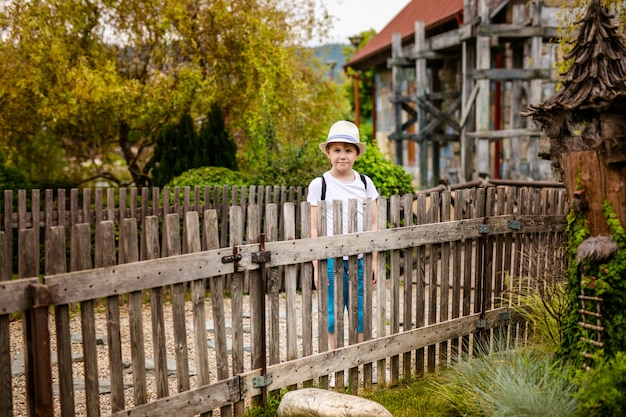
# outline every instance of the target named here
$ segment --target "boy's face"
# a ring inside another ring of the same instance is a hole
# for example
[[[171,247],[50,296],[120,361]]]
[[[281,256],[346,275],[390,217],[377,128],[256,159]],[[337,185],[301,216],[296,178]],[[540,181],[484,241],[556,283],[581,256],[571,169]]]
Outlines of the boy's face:
[[[339,171],[344,171],[352,169],[352,167],[358,156],[358,148],[354,145],[342,142],[332,142],[327,145],[326,151],[333,168]]]

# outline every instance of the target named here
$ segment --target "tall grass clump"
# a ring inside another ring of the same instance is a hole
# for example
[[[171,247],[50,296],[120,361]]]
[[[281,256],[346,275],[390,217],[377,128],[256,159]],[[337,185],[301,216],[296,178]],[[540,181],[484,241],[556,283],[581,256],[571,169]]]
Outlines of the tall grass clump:
[[[571,371],[568,366],[554,360],[553,356],[544,350],[529,347],[525,348],[493,351],[488,355],[462,360],[444,372],[435,394],[445,397],[459,415],[495,417],[564,417],[576,415],[578,403],[574,396],[577,387],[569,383],[568,375]]]

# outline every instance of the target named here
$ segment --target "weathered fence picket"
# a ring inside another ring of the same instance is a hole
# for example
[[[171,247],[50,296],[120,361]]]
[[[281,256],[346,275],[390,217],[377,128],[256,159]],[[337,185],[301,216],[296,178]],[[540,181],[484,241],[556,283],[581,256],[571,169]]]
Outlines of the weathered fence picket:
[[[10,280],[12,270],[3,265],[0,286],[0,354],[0,362],[17,358],[12,337],[24,338],[26,375],[14,371],[0,375],[0,386],[12,395],[0,394],[1,415],[33,415],[36,406],[50,407],[47,415],[106,415],[207,416],[219,408],[221,416],[243,416],[248,400],[259,405],[269,392],[317,384],[326,388],[328,374],[335,374],[336,390],[344,390],[344,371],[353,394],[362,388],[371,389],[374,366],[379,384],[398,383],[398,379],[434,370],[498,337],[515,344],[526,337],[526,328],[507,318],[518,301],[509,290],[514,286],[528,285],[555,265],[564,266],[560,253],[565,225],[563,191],[493,188],[379,198],[376,204],[376,229],[370,230],[373,202],[365,202],[365,231],[346,235],[326,236],[325,203],[319,202],[317,238],[311,239],[310,209],[302,190],[279,187],[206,188],[162,190],[88,190],[53,193],[46,191],[43,212],[37,194],[18,193],[17,213],[13,211],[13,196],[5,191],[0,236],[0,259],[10,260],[17,249],[17,280]],[[336,281],[336,350],[327,349],[327,293],[311,286],[312,260],[319,261],[319,288],[327,288],[327,259],[334,258],[339,278],[345,255],[354,273],[359,253],[363,253],[366,284],[375,269],[378,283],[364,286],[365,319],[362,343],[357,343],[356,285],[349,286],[350,309],[344,317],[341,279]],[[47,346],[56,352],[54,365],[41,362],[45,348],[33,334],[46,335],[49,307],[55,308]],[[357,208],[354,200],[347,204],[353,220]],[[334,230],[341,231],[341,216],[336,214]],[[14,399],[26,394],[27,408]],[[77,350],[75,330],[79,328],[81,349]],[[37,278],[41,257],[45,277]],[[341,203],[333,202],[333,211],[341,213]],[[104,331],[106,344],[96,344]],[[154,372],[146,370],[154,358]]]

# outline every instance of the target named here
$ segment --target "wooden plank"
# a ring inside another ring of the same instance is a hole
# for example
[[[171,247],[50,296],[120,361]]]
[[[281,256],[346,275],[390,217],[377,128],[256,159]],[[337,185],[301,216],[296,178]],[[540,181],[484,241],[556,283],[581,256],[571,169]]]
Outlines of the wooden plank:
[[[358,313],[359,309],[358,300],[359,285],[358,266],[358,255],[351,255],[348,260],[348,317],[349,321],[348,332],[348,342],[350,345],[358,343],[360,336],[358,330]],[[354,233],[358,231],[358,222],[357,199],[348,199],[348,233]],[[349,385],[353,395],[358,395],[358,367],[353,367],[349,369],[348,376]],[[369,285],[369,283],[363,282],[363,285]]]
[[[13,230],[11,222],[13,214],[13,192],[10,190],[4,190],[4,243],[4,258],[8,261],[0,265],[1,271],[0,277],[3,280],[10,280],[12,275],[13,244]]]
[[[377,327],[376,338],[385,337],[387,333],[387,265],[387,252],[379,252],[376,267],[377,268],[376,301],[377,319],[376,317]],[[376,209],[377,215],[376,226],[377,230],[383,230],[387,228],[387,199],[383,196],[378,196],[376,203]],[[384,358],[380,358],[376,364],[377,375],[379,375],[378,382],[381,385],[386,384],[386,376],[387,362]]]
[[[29,226],[26,219],[27,211],[27,205],[26,190],[18,190],[18,231],[26,228]]]
[[[194,337],[194,346],[196,365],[198,372],[197,381],[199,386],[204,386],[210,384],[209,359],[208,354],[206,320],[205,303],[207,283],[204,279],[199,279],[191,282],[191,299],[193,315]],[[198,211],[190,211],[185,214],[184,228],[186,231],[185,235],[187,242],[185,246],[189,253],[199,252],[202,248],[200,232],[200,224]],[[196,192],[195,200],[197,205],[199,196]],[[211,413],[205,413],[201,417],[207,417]],[[197,192],[200,187],[196,187]]]
[[[452,262],[452,288],[451,311],[451,318],[455,319],[461,316],[461,292],[462,288],[461,281],[463,272],[462,261],[462,255],[463,247],[462,242],[458,241],[451,242]],[[464,190],[457,190],[452,194],[451,201],[454,210],[453,215],[454,220],[461,220],[463,217],[463,209],[465,205]],[[456,338],[451,341],[451,359],[454,361],[458,360],[460,339]]]
[[[372,340],[373,326],[372,322],[373,316],[373,283],[371,279],[373,276],[373,261],[380,255],[376,254],[374,255],[365,253],[363,256],[364,260],[364,265],[363,274],[364,278],[363,299],[363,315],[364,319],[363,326],[363,340]],[[370,199],[366,199],[363,204],[363,230],[368,231],[373,230],[376,225],[376,202]],[[372,363],[367,363],[363,365],[363,384],[365,389],[369,391],[373,388],[372,384],[373,368]]]
[[[534,79],[541,79],[550,80],[552,70],[548,68],[544,69],[536,68],[529,69],[521,68],[488,68],[486,69],[478,69],[473,72],[473,78],[477,80],[482,80],[486,79],[492,82],[497,81],[503,81],[522,80],[526,81]]]
[[[109,417],[142,417],[146,416],[157,417],[170,417],[174,415],[178,417],[192,417],[197,415],[206,413],[211,410],[226,404],[237,401],[241,398],[240,377],[233,377],[215,383],[209,386],[204,386],[159,400],[128,410],[110,415]],[[221,417],[226,417],[222,413]]]
[[[166,230],[165,221],[167,215],[171,213],[170,192],[170,187],[164,187],[162,191],[162,204],[160,216],[164,224],[161,235],[161,257],[168,257],[167,249],[167,234]]]
[[[474,80],[479,89],[476,100],[474,117],[475,121],[476,131],[481,133],[489,130],[490,126],[490,102],[491,94],[490,83],[488,79]],[[475,142],[476,150],[476,174],[490,174],[490,151],[489,142],[484,136],[479,136]],[[490,69],[491,65],[491,54],[490,37],[486,36],[476,36],[475,42],[476,48],[476,70],[483,70]],[[477,13],[481,20],[481,24],[489,24],[490,19],[489,12],[489,0],[478,0],[477,9]]]
[[[473,291],[472,286],[473,266],[474,262],[473,255],[473,249],[474,243],[473,239],[466,239],[463,241],[464,251],[464,263],[463,286],[463,301],[462,316],[466,316],[472,313],[472,305]],[[470,191],[465,201],[464,210],[464,218],[471,219],[474,217],[474,210],[473,201],[475,197],[475,189]],[[461,342],[462,355],[469,355],[470,337],[463,335]]]
[[[264,369],[267,365],[266,361],[267,357],[266,318],[265,287],[265,269],[260,269],[249,272],[250,317],[251,337],[251,369]],[[250,205],[247,209],[247,219],[248,217],[246,237],[249,243],[259,243],[261,236],[261,211],[259,206],[255,205]],[[267,398],[267,391],[265,391],[262,396],[252,398],[253,405],[258,406],[266,404]],[[264,242],[259,247],[259,251],[263,250]]]
[[[83,345],[84,367],[87,416],[93,416],[99,415],[99,406],[98,357],[96,342],[95,313],[94,299],[88,299],[80,302],[80,308],[82,339]],[[91,226],[86,223],[72,225],[73,233],[73,243],[72,250],[74,262],[73,267],[79,270],[86,270],[92,268],[91,249]]]
[[[50,236],[50,229],[53,225],[53,215],[54,207],[53,194],[53,190],[46,188],[44,196],[44,217],[43,221],[44,225],[44,274],[48,274],[49,268],[50,242],[49,244]],[[0,266],[2,263],[2,257],[1,248],[2,242],[0,239]],[[0,280],[2,280],[2,271],[0,267]]]
[[[226,248],[205,252],[181,255],[174,258],[164,258],[112,267],[45,277],[46,284],[58,285],[58,293],[54,295],[56,303],[68,303],[90,298],[102,297],[118,293],[124,293],[208,277],[221,275],[233,272],[234,264],[222,264],[221,257],[232,254],[232,249]],[[303,262],[331,257],[335,254],[342,253],[348,255],[440,243],[480,236],[478,227],[483,221],[482,217],[473,220],[413,226],[343,235],[299,240],[297,245],[290,241],[268,242],[266,248],[274,254],[267,266],[271,267]],[[564,230],[566,226],[565,217],[561,215],[557,216],[514,215],[489,219],[492,235],[509,232],[508,221],[513,219],[521,221],[521,229],[516,233],[523,234],[549,227],[559,230]],[[258,250],[258,245],[240,245],[237,252],[243,256],[238,265],[241,270],[252,270],[260,267],[251,261],[253,253]],[[132,276],[136,278],[128,281],[127,276]]]
[[[504,266],[505,235],[497,235],[494,240],[494,248],[495,254],[494,258],[493,279],[493,306],[498,307],[503,305],[502,299],[505,273]],[[503,216],[506,212],[507,201],[506,200],[506,187],[497,187],[496,191],[496,209],[494,214]],[[505,327],[503,326],[494,330],[494,348],[502,347],[506,346],[506,336]]]
[[[308,262],[301,264],[300,268],[301,284],[302,310],[302,356],[308,356],[313,354],[313,303],[312,282],[313,276],[312,263]],[[300,238],[311,238],[311,225],[310,214],[311,216],[310,204],[306,201],[299,203],[300,213],[298,224],[300,224]],[[313,380],[308,380],[303,383],[303,387],[313,387]]]
[[[266,272],[269,272],[268,277],[269,314],[270,340],[280,340],[280,320],[279,295],[280,285],[277,268],[271,268]],[[278,208],[276,204],[268,204],[266,207],[265,224],[266,242],[266,251],[267,245],[278,240]],[[278,343],[272,343],[268,352],[270,364],[280,363],[280,347]],[[266,187],[266,193],[270,188]],[[272,254],[277,254],[273,250]]]
[[[426,282],[426,248],[423,246],[416,246],[416,294],[415,298],[416,320],[416,328],[423,327],[426,323],[426,290],[425,286]],[[427,224],[429,217],[427,210],[427,197],[424,193],[417,196],[416,206],[417,218],[417,224]],[[423,347],[416,350],[416,372],[418,376],[422,376],[425,371],[425,352]]]
[[[29,416],[34,416],[37,408],[37,394],[38,382],[36,372],[36,358],[38,346],[34,333],[35,325],[35,316],[33,310],[29,308],[23,311],[23,339],[25,344],[24,361],[24,365],[26,380],[26,407]],[[22,279],[36,277],[34,262],[36,262],[35,249],[33,235],[33,229],[20,229],[18,233],[18,264],[19,278]],[[18,196],[18,218],[23,223],[24,213],[24,207],[20,208],[23,204],[19,203],[23,199],[23,195],[20,199]]]
[[[29,328],[28,350],[33,352],[31,366],[31,368],[34,372],[34,379],[30,381],[33,385],[35,396],[35,411],[37,416],[46,417],[50,417],[54,416],[54,410],[52,384],[51,354],[50,349],[49,314],[49,309],[47,304],[48,294],[48,288],[44,285],[38,284],[34,284],[29,290],[32,299],[33,307],[25,317],[32,322]],[[27,229],[34,232],[34,229]]]
[[[142,305],[143,296],[141,291],[133,291],[128,294],[128,315],[130,335],[134,402],[135,406],[147,403],[147,391],[145,358]],[[124,240],[120,244],[120,258],[129,263],[138,262],[139,258],[138,230],[136,217],[122,220],[121,228],[123,231]]]
[[[389,322],[390,320],[389,331],[390,335],[394,335],[400,332],[400,285],[400,250],[396,249],[391,251],[390,256],[390,288],[389,299],[390,313]],[[401,225],[400,206],[400,197],[396,195],[390,197],[389,219],[392,227],[397,227]],[[399,376],[399,356],[395,355],[390,357],[390,383],[393,385],[397,384]]]
[[[484,278],[483,283],[483,295],[482,299],[483,305],[482,310],[485,311],[492,309],[494,301],[493,295],[494,289],[494,252],[495,236],[487,234],[482,238],[485,244],[484,249],[483,274]],[[494,187],[490,187],[486,189],[486,194],[485,211],[484,215],[488,218],[494,217],[496,213],[496,196]],[[491,330],[486,330],[488,331],[482,332],[488,341],[487,344],[491,343],[492,339],[492,334]]]
[[[512,233],[504,235],[503,250],[503,279],[502,281],[503,291],[506,295],[503,306],[510,307],[512,304],[513,274],[513,265],[514,253],[517,249],[514,245]],[[507,187],[505,193],[506,204],[504,214],[512,214],[515,209],[515,189],[511,187]],[[510,337],[511,325],[507,324],[504,328],[503,340],[504,338],[510,344]]]
[[[438,323],[437,311],[438,299],[439,273],[440,275],[439,267],[441,244],[430,244],[428,264],[429,268],[428,283],[427,287],[428,289],[428,325]],[[441,202],[439,193],[430,193],[430,215],[429,222],[434,223],[440,221]],[[435,371],[436,361],[436,345],[430,345],[427,349],[427,370],[431,373]]]
[[[297,316],[297,265],[286,265],[285,271],[286,321],[286,359],[289,361],[297,358],[298,347]],[[295,230],[296,226],[295,219],[295,208],[293,203],[288,202],[283,204],[283,227],[284,239],[288,241],[296,238]],[[295,386],[290,386],[289,389],[295,389]]]
[[[344,297],[343,274],[343,256],[337,256],[340,254],[334,253],[333,264],[334,269],[333,274],[333,283],[330,283],[330,276],[329,279],[329,286],[333,285],[333,293],[334,301],[333,306],[335,329],[334,333],[329,333],[329,343],[331,349],[339,348],[344,346],[344,337],[345,333],[344,318],[344,305],[343,301]],[[333,238],[343,234],[343,200],[332,200],[333,220]],[[344,370],[339,370],[335,375],[335,388],[341,393],[344,389]],[[329,299],[329,307],[331,302]]]
[[[471,138],[480,138],[492,141],[509,138],[513,138],[521,136],[540,136],[542,132],[532,129],[527,129],[520,128],[516,129],[509,129],[490,131],[492,130],[486,130],[474,132],[466,132],[466,135]]]
[[[317,268],[318,276],[318,289],[316,287],[318,299],[318,348],[319,352],[324,352],[329,350],[328,324],[328,260],[325,258],[319,260]],[[327,236],[327,201],[319,201],[317,211],[317,236]],[[323,388],[328,388],[328,378],[325,374],[320,377],[320,386]]]
[[[185,283],[177,283],[172,285],[171,290],[171,301],[173,324],[174,343],[176,347],[175,352],[177,383],[177,392],[181,392],[189,390],[189,364],[186,329],[185,303],[186,305],[185,295],[187,287]],[[180,227],[179,214],[175,212],[167,215],[164,219],[167,249],[168,256],[176,256],[181,254]]]
[[[10,338],[10,318],[9,314],[17,308],[19,308],[19,304],[11,306],[7,305],[17,297],[7,290],[6,284],[12,282],[8,280],[11,276],[5,277],[7,269],[3,266],[9,263],[6,258],[6,247],[5,232],[0,230],[0,369],[11,369]],[[0,415],[13,415],[13,410],[12,397],[13,393],[11,372],[2,372],[0,375]],[[17,292],[22,295],[26,289],[22,289]],[[39,281],[35,278],[35,282]]]
[[[558,28],[554,27],[536,26],[525,26],[513,24],[491,24],[487,25],[481,25],[477,26],[478,32],[481,36],[495,36],[503,38],[519,38],[540,37],[546,39],[557,39],[561,37],[558,32]]]
[[[414,248],[410,247],[403,250],[404,260],[403,268],[404,272],[403,283],[404,294],[403,301],[403,331],[411,330],[413,327],[413,303],[414,299],[413,294],[413,254]],[[404,214],[404,226],[410,226],[414,224],[413,219],[413,194],[407,194],[402,197],[401,203]],[[403,368],[402,374],[405,379],[409,379],[412,375],[412,364],[411,360],[412,356],[412,351],[408,351],[403,354],[402,364]]]
[[[312,378],[322,375],[326,369],[340,369],[346,361],[349,366],[355,367],[376,359],[380,352],[388,352],[392,354],[400,354],[406,349],[415,349],[420,346],[438,343],[442,340],[458,337],[462,334],[473,332],[478,316],[474,315],[444,323],[440,323],[403,333],[369,341],[335,350],[301,358],[294,361],[268,366],[268,372],[277,376],[270,385],[270,389],[279,389],[296,383],[302,379],[301,374],[304,369]],[[253,379],[260,375],[260,370],[253,370],[208,386],[201,387],[164,399],[155,401],[145,405],[111,415],[111,417],[150,416],[170,416],[173,412],[179,417],[190,417],[238,400],[240,392],[245,392],[249,395],[259,395],[260,389],[253,387]],[[488,327],[497,325],[499,315],[508,310],[498,309],[487,314]]]
[[[82,190],[83,195],[82,200],[83,204],[82,209],[82,218],[79,212],[76,221],[84,223],[95,224],[95,219],[91,212],[91,190],[90,188],[86,188]]]
[[[232,312],[231,316],[232,324],[232,352],[231,356],[232,362],[232,375],[238,375],[244,371],[243,328],[243,290],[242,286],[243,274],[238,268],[235,262],[235,273],[232,274],[231,289],[231,304]],[[230,244],[233,248],[242,244],[244,231],[243,214],[241,207],[237,206],[231,206],[229,210]],[[239,401],[233,404],[233,411],[235,416],[243,416],[245,412],[243,401]]]
[[[384,351],[387,356],[400,355],[406,351],[437,344],[443,341],[469,334],[476,332],[476,324],[480,314],[472,315],[407,331],[329,351],[268,367],[268,374],[274,376],[273,381],[269,388],[273,390],[280,389],[298,382],[305,378],[315,378],[326,372],[349,367],[356,367],[368,362],[375,361]],[[259,371],[252,371],[241,375],[243,390],[253,396],[260,391],[252,386],[252,378],[259,375]],[[491,328],[500,324],[499,315],[510,311],[505,308],[488,311],[485,316],[487,328]],[[520,319],[515,315],[514,320]]]
[[[0,314],[4,315],[25,310],[30,307],[31,304],[28,293],[28,287],[31,285],[39,282],[37,278],[29,278],[11,281],[0,281]]]
[[[149,206],[149,190],[146,186],[142,188],[141,207],[141,211],[139,220],[139,224],[141,224],[141,229],[140,252],[140,260],[144,260],[147,259],[147,244],[144,231],[146,222],[146,217],[148,216]]]
[[[120,245],[124,242],[124,237],[123,235],[124,231],[121,225],[126,217],[127,213],[126,209],[127,189],[125,188],[119,188],[119,206],[118,217],[116,225],[118,229],[119,236],[118,237],[118,241]],[[121,264],[125,263],[123,259],[123,251],[118,249],[118,263]]]
[[[210,288],[210,294],[214,327],[216,366],[217,380],[224,380],[229,377],[226,327],[225,326],[224,295],[224,284],[225,280],[223,276],[218,276],[209,278]],[[214,209],[204,211],[203,220],[203,235],[208,249],[219,246],[218,211]],[[220,410],[220,415],[227,417],[232,416],[232,408],[230,404],[223,406]]]
[[[95,224],[98,224],[106,219],[106,214],[104,206],[104,189],[99,187],[95,189],[95,199],[94,203],[95,219]],[[70,207],[72,212],[71,216],[73,224],[79,221],[78,204],[78,194],[74,192],[71,195],[71,202]],[[78,190],[71,190],[74,191]]]
[[[106,220],[107,220],[119,223],[119,221],[115,215],[116,211],[115,206],[115,196],[116,188],[107,188],[106,190],[107,194],[106,199],[107,197]]]
[[[75,414],[75,407],[73,383],[72,358],[71,335],[70,325],[69,304],[56,305],[54,309],[55,317],[55,321],[57,360],[59,392],[59,398],[62,417],[73,417]],[[66,235],[64,226],[54,226],[49,228],[49,248],[48,252],[49,258],[47,265],[46,273],[54,274],[66,272],[67,268],[65,246],[66,248]]]
[[[228,245],[227,234],[229,230],[228,219],[229,213],[228,206],[229,208],[228,197],[229,195],[227,186],[223,186],[221,196],[222,201],[218,207],[221,218],[221,228],[220,247],[227,247]]]
[[[11,341],[10,336],[10,316],[7,314],[0,314],[0,368],[7,371],[0,373],[0,415],[6,416],[10,416],[14,415],[13,408],[13,392],[11,368],[11,358],[10,345]],[[3,239],[2,234],[5,232],[0,232],[0,239]],[[2,249],[2,244],[0,244],[0,249]]]
[[[32,227],[35,231],[34,234],[36,253],[39,254],[41,230],[40,221],[40,190],[34,188],[31,192],[31,201],[32,223]],[[36,267],[37,275],[41,274],[40,273],[40,264],[41,263],[37,262]]]
[[[484,301],[485,276],[484,272],[485,264],[485,249],[486,245],[484,233],[480,237],[475,239],[475,250],[474,254],[475,258],[474,271],[474,304],[473,313],[483,313]],[[474,211],[475,216],[481,218],[485,218],[486,202],[486,193],[484,188],[478,188],[476,192]],[[481,346],[486,342],[481,331],[477,331],[473,336],[472,343],[473,353],[475,356],[479,354]]]
[[[119,207],[117,223],[119,225],[121,225],[123,221],[127,218],[126,206],[127,194],[127,189],[125,188],[120,188],[118,192],[119,192],[120,196],[119,199],[119,203],[120,207]],[[133,207],[131,205],[131,211]],[[135,211],[137,207],[135,205]]]
[[[165,331],[163,306],[164,302],[164,287],[160,286],[150,289],[150,307],[152,326],[152,339],[154,359],[157,398],[163,398],[169,396],[169,391],[167,367],[167,354],[165,342]],[[148,260],[154,259],[158,259],[160,255],[158,219],[155,215],[146,217],[143,231],[146,244],[146,256]]]
[[[112,411],[114,412],[124,409],[124,388],[122,354],[120,306],[120,295],[113,295],[106,298],[107,336],[107,343],[109,358],[109,367],[111,387],[111,391],[110,398]],[[96,233],[95,252],[100,254],[99,264],[94,265],[97,267],[107,266],[116,264],[116,255],[114,222],[111,220],[107,220],[96,225]]]
[[[441,277],[439,297],[439,321],[444,322],[449,319],[450,293],[450,266],[451,244],[446,242],[441,244]],[[451,220],[451,195],[449,191],[441,192],[441,222],[446,222]],[[439,346],[439,366],[444,367],[448,365],[448,341],[443,341]]]

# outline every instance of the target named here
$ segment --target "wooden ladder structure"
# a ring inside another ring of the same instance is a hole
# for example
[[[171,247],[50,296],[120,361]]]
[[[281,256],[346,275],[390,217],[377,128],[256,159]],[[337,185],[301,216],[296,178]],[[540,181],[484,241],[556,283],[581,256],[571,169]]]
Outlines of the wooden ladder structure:
[[[602,334],[604,330],[602,323],[602,310],[601,308],[603,299],[601,297],[586,295],[583,287],[581,293],[578,297],[581,303],[581,308],[579,309],[580,317],[578,324],[584,331],[585,336],[581,336],[581,341],[584,347],[580,354],[586,361],[591,361],[595,358],[593,354],[597,349],[602,349],[604,345],[602,338]]]

